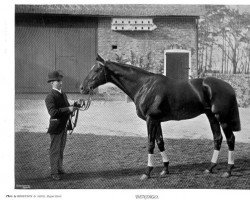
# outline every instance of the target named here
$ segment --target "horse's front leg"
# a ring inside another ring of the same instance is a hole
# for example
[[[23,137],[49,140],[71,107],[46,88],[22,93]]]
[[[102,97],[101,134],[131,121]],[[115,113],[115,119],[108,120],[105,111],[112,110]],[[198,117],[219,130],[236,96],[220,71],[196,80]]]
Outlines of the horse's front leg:
[[[164,167],[161,173],[160,174],[161,177],[165,177],[168,173],[169,175],[168,165],[169,167],[169,160],[167,155],[165,151],[164,142],[163,138],[161,125],[159,121],[159,124],[157,125],[156,136],[156,142],[160,151],[160,153],[162,157],[163,165]]]
[[[151,171],[153,170],[154,164],[154,156],[155,140],[161,153],[164,165],[164,168],[160,175],[163,177],[164,176],[169,173],[168,170],[168,166],[169,162],[167,156],[165,152],[164,143],[162,135],[162,131],[160,122],[152,119],[147,117],[148,140],[148,163],[146,171],[142,176],[141,179],[144,180],[150,178]]]
[[[148,162],[146,170],[144,174],[142,175],[141,180],[144,180],[150,178],[151,171],[153,170],[154,164],[154,150],[155,146],[156,132],[156,128],[155,123],[149,116],[146,121],[147,125],[148,137]]]

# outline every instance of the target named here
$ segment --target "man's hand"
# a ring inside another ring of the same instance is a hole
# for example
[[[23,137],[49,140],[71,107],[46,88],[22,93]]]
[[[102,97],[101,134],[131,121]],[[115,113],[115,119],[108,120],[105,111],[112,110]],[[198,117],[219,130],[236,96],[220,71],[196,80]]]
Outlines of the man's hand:
[[[85,102],[84,99],[79,99],[78,98],[77,103],[81,105]]]
[[[79,108],[86,103],[85,102],[83,99],[78,99],[78,100],[74,102],[74,106]]]
[[[72,112],[73,112],[78,109],[78,108],[74,106],[70,106],[68,107],[71,113]]]

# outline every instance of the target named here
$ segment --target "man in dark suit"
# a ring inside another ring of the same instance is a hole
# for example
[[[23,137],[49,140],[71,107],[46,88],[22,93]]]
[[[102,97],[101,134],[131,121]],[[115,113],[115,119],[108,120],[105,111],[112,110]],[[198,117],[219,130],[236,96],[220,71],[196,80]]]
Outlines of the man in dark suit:
[[[78,107],[71,106],[68,101],[66,94],[61,91],[62,87],[62,80],[63,76],[60,71],[53,71],[48,74],[48,82],[51,83],[52,89],[50,93],[46,97],[45,101],[48,112],[50,116],[50,120],[49,127],[47,133],[49,133],[51,138],[50,153],[51,178],[54,180],[60,180],[61,176],[60,175],[65,173],[63,169],[63,154],[66,143],[67,135],[67,130],[73,130],[70,121],[70,116]]]

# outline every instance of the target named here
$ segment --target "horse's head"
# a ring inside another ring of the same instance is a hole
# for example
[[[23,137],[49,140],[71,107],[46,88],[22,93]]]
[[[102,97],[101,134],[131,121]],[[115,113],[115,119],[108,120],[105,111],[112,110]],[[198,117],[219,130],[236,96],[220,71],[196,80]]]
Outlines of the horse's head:
[[[107,81],[106,73],[105,68],[105,60],[98,55],[96,59],[97,63],[91,68],[91,70],[80,86],[80,90],[82,94],[87,94],[91,92],[92,90],[101,85],[106,83]]]

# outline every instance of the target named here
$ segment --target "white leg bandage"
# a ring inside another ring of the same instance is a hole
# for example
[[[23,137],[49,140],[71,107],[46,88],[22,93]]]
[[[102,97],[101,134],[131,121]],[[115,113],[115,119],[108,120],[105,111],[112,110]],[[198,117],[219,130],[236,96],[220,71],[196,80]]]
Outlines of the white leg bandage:
[[[160,153],[162,157],[163,162],[169,162],[169,160],[165,151],[161,152]]]
[[[148,154],[148,166],[153,167],[154,165],[154,154]]]
[[[214,150],[213,155],[211,161],[213,163],[217,163],[218,158],[219,154],[219,151],[218,150]]]
[[[234,164],[234,151],[228,151],[228,164]]]

